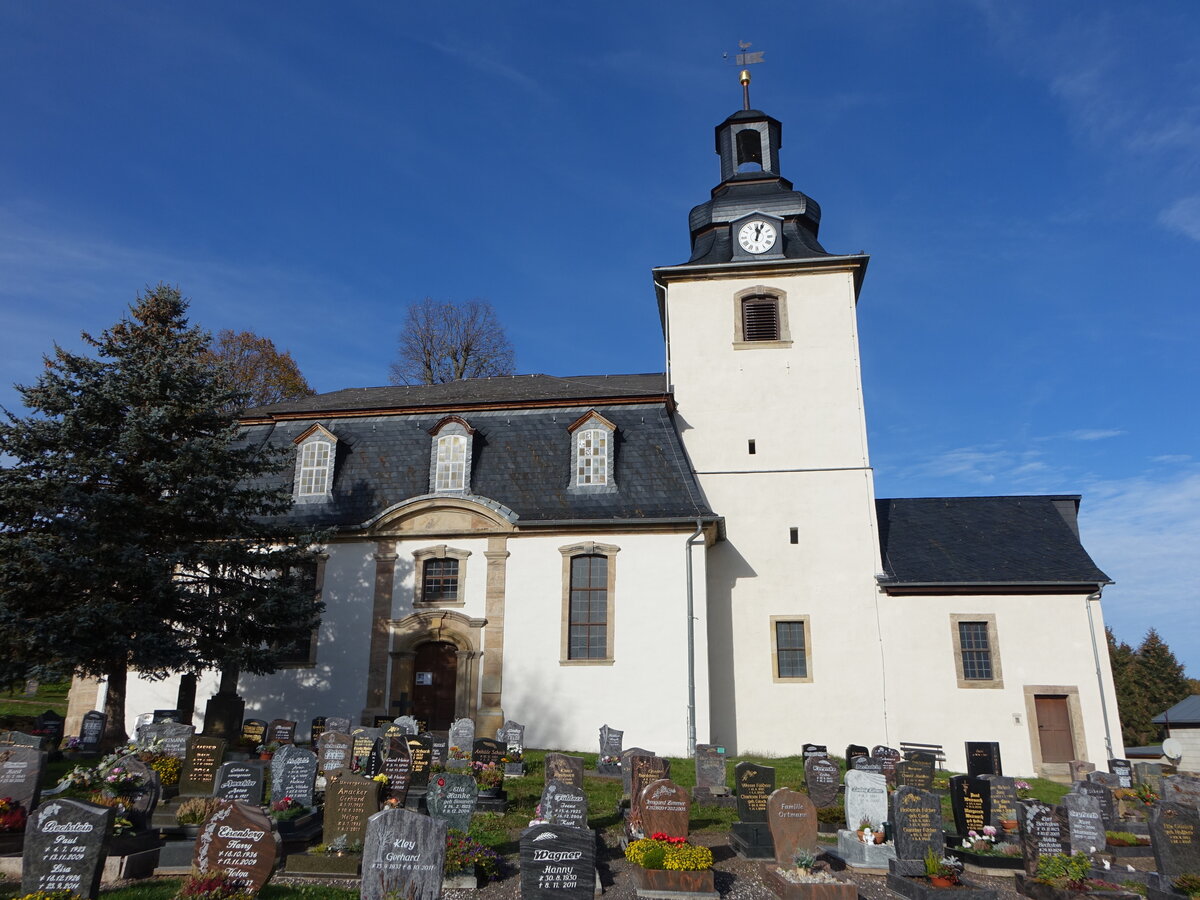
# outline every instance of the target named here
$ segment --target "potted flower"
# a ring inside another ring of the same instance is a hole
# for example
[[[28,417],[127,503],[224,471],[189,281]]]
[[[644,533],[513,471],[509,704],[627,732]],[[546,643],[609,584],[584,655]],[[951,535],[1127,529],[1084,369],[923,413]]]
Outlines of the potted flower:
[[[818,859],[818,855],[812,851],[801,848],[794,854],[792,867],[768,865],[763,869],[764,884],[781,900],[857,900],[857,887],[852,883],[840,881],[830,873],[828,865]]]
[[[1033,795],[1032,792],[1032,786],[1026,781],[1018,779],[1013,783],[1018,799],[1031,799]]]
[[[856,833],[861,842],[871,844],[883,844],[886,840],[886,834],[881,825],[877,827],[871,822],[869,818],[863,817],[861,821]]]
[[[497,853],[461,831],[452,829],[447,832],[446,843],[446,851],[443,869],[444,880],[443,889],[464,888],[476,888],[481,880],[485,881],[495,878],[501,871],[501,858]]]
[[[276,741],[271,741],[264,744],[260,744],[257,748],[260,759],[264,760],[268,760],[272,759],[275,752],[279,750],[280,744]]]
[[[447,769],[452,771],[465,769],[469,766],[470,755],[464,750],[456,746],[449,746],[447,753],[447,758],[446,765]]]
[[[179,806],[176,812],[176,823],[182,829],[185,836],[196,837],[203,825],[213,813],[217,811],[220,803],[219,797],[194,797],[183,801]]]
[[[514,748],[509,750],[501,759],[500,761],[503,768],[503,772],[506,777],[522,777],[525,773],[525,767],[522,754],[520,751]]]
[[[29,812],[18,802],[10,797],[0,798],[0,853],[12,853],[19,852],[23,849],[24,832]]]
[[[471,767],[472,773],[477,783],[481,795],[488,796],[499,796],[504,780],[504,771],[493,763],[472,762]]]
[[[290,796],[271,802],[269,814],[271,818],[277,822],[286,822],[301,817],[305,812],[307,808]]]
[[[657,832],[648,837],[630,842],[625,849],[625,857],[635,865],[633,872],[638,895],[642,896],[652,892],[656,895],[664,891],[713,893],[715,889],[712,870],[713,856],[709,848],[688,843],[686,838]]]
[[[924,858],[924,868],[926,877],[933,887],[944,888],[951,887],[958,884],[960,875],[962,871],[962,863],[955,859],[948,857],[942,857],[931,848],[926,851]]]
[[[997,830],[994,826],[988,825],[983,827],[982,835],[974,830],[969,830],[967,836],[962,842],[962,847],[978,853],[986,853],[994,848]]]

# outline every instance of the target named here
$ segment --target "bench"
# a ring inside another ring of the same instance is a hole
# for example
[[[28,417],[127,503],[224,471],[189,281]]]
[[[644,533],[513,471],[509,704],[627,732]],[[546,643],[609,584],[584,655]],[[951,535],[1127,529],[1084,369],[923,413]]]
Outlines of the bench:
[[[909,759],[913,753],[923,753],[928,754],[934,757],[937,768],[944,768],[944,764],[946,760],[943,746],[939,744],[934,744],[900,741],[900,749],[905,758]]]

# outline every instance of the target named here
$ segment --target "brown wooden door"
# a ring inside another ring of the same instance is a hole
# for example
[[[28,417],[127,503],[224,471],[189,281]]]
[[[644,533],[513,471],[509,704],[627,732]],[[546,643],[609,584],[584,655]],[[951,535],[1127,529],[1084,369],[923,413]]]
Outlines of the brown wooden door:
[[[455,707],[457,657],[457,648],[449,642],[432,642],[420,645],[416,650],[414,664],[414,683],[412,687],[413,715],[431,731],[448,729],[454,718]]]
[[[1068,762],[1074,758],[1074,748],[1067,697],[1063,696],[1035,696],[1035,706],[1042,759],[1042,763],[1055,763]]]

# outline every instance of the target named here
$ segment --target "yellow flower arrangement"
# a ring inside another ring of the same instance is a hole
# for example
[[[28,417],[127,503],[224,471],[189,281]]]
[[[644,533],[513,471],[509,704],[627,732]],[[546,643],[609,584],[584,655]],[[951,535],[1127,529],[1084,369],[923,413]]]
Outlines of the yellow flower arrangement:
[[[625,855],[628,860],[643,868],[682,871],[703,871],[711,868],[713,863],[713,855],[710,848],[689,844],[684,838],[675,838],[657,835],[631,842],[626,846]]]

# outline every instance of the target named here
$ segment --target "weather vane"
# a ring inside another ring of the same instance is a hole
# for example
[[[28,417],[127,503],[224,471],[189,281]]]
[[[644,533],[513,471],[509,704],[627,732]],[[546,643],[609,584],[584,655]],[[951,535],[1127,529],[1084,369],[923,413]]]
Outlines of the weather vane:
[[[738,44],[740,52],[734,55],[734,61],[737,66],[747,66],[764,61],[764,51],[748,52],[753,43],[739,40]],[[749,68],[743,68],[738,77],[743,88],[743,109],[750,110],[749,87],[751,75]],[[729,60],[729,55],[727,52],[722,54],[724,59]]]

